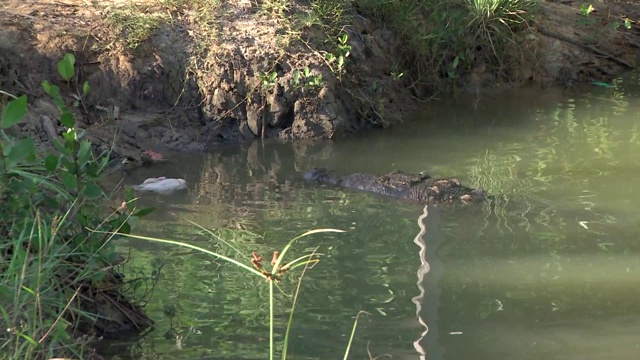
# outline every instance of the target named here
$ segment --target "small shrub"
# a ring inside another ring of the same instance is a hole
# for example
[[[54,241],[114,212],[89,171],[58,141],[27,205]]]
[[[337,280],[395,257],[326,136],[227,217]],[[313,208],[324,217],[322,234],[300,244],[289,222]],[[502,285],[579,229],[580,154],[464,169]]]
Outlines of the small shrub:
[[[277,72],[273,71],[270,72],[261,74],[260,73],[261,85],[261,90],[264,92],[268,92],[272,90],[275,86],[278,76]]]
[[[322,74],[313,74],[307,65],[303,70],[304,71],[296,70],[293,73],[291,83],[294,89],[299,89],[304,92],[308,92],[322,88],[324,85]]]

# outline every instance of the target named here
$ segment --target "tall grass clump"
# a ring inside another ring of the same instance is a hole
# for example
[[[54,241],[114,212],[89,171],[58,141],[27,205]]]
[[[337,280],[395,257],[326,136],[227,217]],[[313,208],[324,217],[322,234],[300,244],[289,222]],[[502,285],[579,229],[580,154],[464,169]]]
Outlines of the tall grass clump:
[[[523,32],[528,29],[528,23],[532,18],[536,4],[534,0],[466,0],[469,20],[468,28],[474,32],[476,44],[490,51],[484,51],[489,61],[493,60],[492,65],[498,70],[502,72],[517,66],[522,62],[517,58],[521,55],[518,48],[525,39],[522,38]]]
[[[439,88],[445,87],[457,82],[473,70],[483,66],[499,78],[510,80],[514,75],[514,71],[523,61],[523,45],[528,25],[535,12],[535,0],[393,0],[389,1],[375,0],[355,0],[356,7],[361,13],[374,19],[383,24],[393,31],[399,41],[399,51],[402,55],[407,69],[405,73],[411,77],[413,84],[421,84]]]
[[[0,120],[0,233],[0,352],[2,359],[49,359],[59,357],[87,358],[89,354],[86,345],[92,335],[103,336],[114,323],[109,315],[116,315],[109,307],[99,307],[97,299],[113,300],[121,307],[131,310],[133,327],[143,328],[150,325],[150,321],[126,293],[121,292],[124,284],[121,276],[112,269],[118,258],[111,243],[114,237],[90,230],[129,232],[133,204],[129,202],[107,214],[108,198],[98,181],[108,162],[108,154],[94,156],[89,141],[83,139],[84,133],[75,128],[74,116],[67,105],[74,97],[64,95],[72,86],[75,58],[69,53],[58,64],[59,73],[67,83],[61,88],[44,80],[43,88],[60,110],[60,121],[66,130],[60,138],[53,139],[53,150],[46,152],[39,148],[31,137],[21,138],[9,135],[22,122],[27,112],[28,100],[26,95],[15,97],[3,108]],[[82,87],[85,93],[90,89],[86,82]]]

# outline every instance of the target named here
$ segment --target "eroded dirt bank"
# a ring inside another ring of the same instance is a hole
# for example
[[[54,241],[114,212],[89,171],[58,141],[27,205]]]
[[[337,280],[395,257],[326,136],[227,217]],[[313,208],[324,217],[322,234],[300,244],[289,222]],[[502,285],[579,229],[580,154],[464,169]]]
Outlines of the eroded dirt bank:
[[[108,149],[116,139],[115,156],[139,162],[144,149],[198,151],[223,141],[238,141],[264,137],[285,139],[341,136],[365,127],[384,126],[400,121],[417,105],[433,94],[413,86],[410,79],[399,76],[396,40],[391,31],[357,14],[340,35],[346,35],[344,44],[328,52],[322,45],[326,38],[313,24],[297,29],[290,29],[260,4],[239,0],[220,3],[215,17],[203,17],[166,2],[104,1],[90,5],[80,0],[4,0],[0,6],[0,90],[18,95],[29,94],[31,121],[23,129],[46,143],[52,136],[63,131],[57,120],[55,107],[42,91],[40,83],[48,79],[59,83],[70,104],[86,79],[92,89],[76,109],[81,127],[88,129],[98,149]],[[634,22],[640,18],[640,4],[614,1],[596,1],[588,15],[576,1],[541,1],[525,43],[527,57],[508,83],[489,72],[480,64],[461,77],[465,89],[475,91],[503,89],[530,83],[546,86],[570,86],[573,82],[606,81],[635,67],[640,53],[640,29]],[[57,75],[56,63],[67,51],[76,54],[78,75],[68,85]],[[310,5],[302,1],[291,5],[303,13]],[[335,58],[348,52],[347,60],[342,66]],[[136,10],[146,17],[135,17]]]

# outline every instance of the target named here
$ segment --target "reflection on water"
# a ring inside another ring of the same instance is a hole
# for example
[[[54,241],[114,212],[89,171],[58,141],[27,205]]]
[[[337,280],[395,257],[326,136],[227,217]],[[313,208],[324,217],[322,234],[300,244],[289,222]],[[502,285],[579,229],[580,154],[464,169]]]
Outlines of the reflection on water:
[[[362,309],[372,314],[361,320],[352,349],[353,359],[389,354],[398,359],[631,359],[640,356],[640,340],[636,335],[640,320],[640,241],[640,215],[634,183],[640,178],[640,103],[634,77],[618,82],[615,89],[587,88],[578,94],[551,90],[522,90],[512,94],[434,103],[413,121],[384,132],[373,132],[345,140],[285,143],[260,142],[224,148],[207,155],[178,155],[173,163],[141,170],[125,180],[128,185],[138,183],[150,176],[184,177],[189,183],[189,192],[165,197],[143,195],[141,203],[157,206],[157,211],[139,225],[138,232],[177,239],[237,256],[236,252],[197,232],[186,219],[216,230],[222,238],[235,238],[234,244],[247,263],[252,250],[264,255],[284,246],[289,239],[311,228],[330,227],[348,230],[347,234],[317,235],[303,240],[293,249],[298,255],[319,245],[323,256],[320,264],[306,274],[296,311],[289,349],[293,359],[334,359],[343,356],[355,314]],[[156,330],[133,348],[117,348],[121,356],[174,359],[265,359],[268,347],[266,286],[226,263],[178,249],[135,241],[133,269],[145,272],[155,258],[167,263],[148,309],[158,322]],[[468,185],[485,187],[494,197],[484,205],[465,207],[423,207],[366,194],[303,183],[299,172],[314,166],[324,166],[343,172],[425,171],[434,176],[455,176]],[[287,316],[281,312],[276,324],[281,331]],[[292,278],[282,284],[287,292],[295,286]],[[182,336],[182,350],[177,350],[175,336]],[[289,306],[282,295],[277,302]]]

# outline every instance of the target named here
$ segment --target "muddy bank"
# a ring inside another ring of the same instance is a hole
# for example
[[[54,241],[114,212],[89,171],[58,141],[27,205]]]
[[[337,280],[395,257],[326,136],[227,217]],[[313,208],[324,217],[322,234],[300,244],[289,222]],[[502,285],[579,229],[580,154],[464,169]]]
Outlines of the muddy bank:
[[[216,144],[262,138],[332,138],[370,127],[383,127],[402,121],[405,116],[434,93],[416,86],[409,76],[403,78],[398,70],[397,41],[392,32],[383,26],[356,13],[337,36],[344,37],[344,45],[326,47],[327,34],[312,24],[293,29],[262,6],[248,1],[226,2],[215,9],[216,18],[204,18],[177,6],[122,5],[118,0],[89,5],[79,0],[43,1],[6,0],[0,7],[0,89],[13,94],[29,94],[31,122],[22,129],[46,143],[55,134],[64,130],[56,120],[56,108],[44,95],[39,83],[46,79],[62,82],[57,74],[56,63],[66,52],[73,52],[77,59],[78,77],[61,88],[71,104],[76,99],[83,81],[89,81],[91,90],[75,109],[81,126],[88,130],[98,151],[115,146],[115,156],[140,163],[144,149],[191,151],[201,151]],[[606,81],[635,67],[640,51],[640,36],[634,21],[640,17],[640,5],[621,2],[595,2],[595,10],[585,15],[577,1],[541,1],[523,46],[527,56],[508,81],[478,65],[461,76],[461,89],[477,92],[501,90],[531,83],[543,86],[570,86],[575,82]],[[308,12],[309,4],[299,1],[290,11]],[[342,65],[337,59],[341,54],[346,60]],[[632,28],[624,27],[628,18]]]

